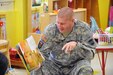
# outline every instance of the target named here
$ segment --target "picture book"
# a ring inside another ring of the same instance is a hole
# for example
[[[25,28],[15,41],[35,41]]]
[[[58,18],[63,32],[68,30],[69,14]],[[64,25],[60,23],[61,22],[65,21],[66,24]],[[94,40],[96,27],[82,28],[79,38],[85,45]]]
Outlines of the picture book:
[[[36,48],[37,46],[33,37],[34,36],[29,36],[27,39],[22,41],[18,43],[17,47],[17,51],[19,55],[22,60],[22,61],[25,66],[25,67],[27,70],[29,72],[39,67],[44,60],[45,60],[40,51]]]

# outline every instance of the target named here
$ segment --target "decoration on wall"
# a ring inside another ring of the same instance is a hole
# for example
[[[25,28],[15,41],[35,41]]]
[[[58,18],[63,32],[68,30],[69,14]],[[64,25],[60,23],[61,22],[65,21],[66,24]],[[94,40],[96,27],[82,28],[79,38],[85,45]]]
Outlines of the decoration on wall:
[[[0,16],[0,39],[6,39],[6,20],[5,16],[3,17],[4,16]]]
[[[31,31],[38,33],[40,33],[39,26],[39,12],[34,12],[36,13],[32,13],[32,28],[33,30]]]
[[[6,11],[10,10],[14,10],[14,0],[0,0],[0,12],[2,10],[6,10]]]
[[[32,6],[40,6],[42,1],[43,0],[32,0]]]
[[[46,2],[44,2],[43,5],[43,9],[44,13],[47,13],[48,11],[48,6]]]
[[[109,18],[109,26],[112,26],[113,28],[113,6],[110,7]]]
[[[0,21],[0,27],[4,26],[3,25],[3,21]]]

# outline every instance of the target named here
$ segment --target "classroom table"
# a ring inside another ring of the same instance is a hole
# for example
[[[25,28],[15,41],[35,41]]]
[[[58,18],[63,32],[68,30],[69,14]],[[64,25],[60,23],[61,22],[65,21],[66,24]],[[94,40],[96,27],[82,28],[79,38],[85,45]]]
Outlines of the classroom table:
[[[113,45],[110,45],[106,46],[97,46],[96,49],[98,56],[98,57],[100,64],[102,72],[102,75],[105,75],[105,71],[107,58],[108,52],[113,52]],[[100,59],[99,52],[103,53],[102,54],[101,56],[103,57]],[[105,55],[106,55],[106,56],[105,57]]]

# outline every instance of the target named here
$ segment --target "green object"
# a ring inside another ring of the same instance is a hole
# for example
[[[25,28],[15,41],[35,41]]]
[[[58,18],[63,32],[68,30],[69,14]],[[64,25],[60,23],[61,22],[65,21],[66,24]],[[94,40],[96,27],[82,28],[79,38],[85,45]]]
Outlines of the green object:
[[[113,26],[111,26],[110,29],[110,33],[113,34]]]

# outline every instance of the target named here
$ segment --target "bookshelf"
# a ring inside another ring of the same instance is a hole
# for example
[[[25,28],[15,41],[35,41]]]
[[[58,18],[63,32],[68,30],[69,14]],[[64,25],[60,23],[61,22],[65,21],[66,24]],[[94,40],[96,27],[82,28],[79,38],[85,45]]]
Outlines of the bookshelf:
[[[44,19],[47,19],[44,23],[45,24],[47,24],[49,23],[49,19],[46,18],[48,18],[50,15],[51,17],[52,18],[52,17],[55,18],[54,17],[54,15],[51,15],[52,11],[53,13],[55,9],[56,11],[55,6],[56,3],[58,7],[57,9],[59,9],[63,7],[68,6],[68,0],[46,0],[42,1],[41,5],[39,6],[32,6],[32,0],[28,0],[30,1],[27,1],[27,13],[28,11],[27,16],[28,14],[27,19],[27,32],[29,36],[29,33],[33,33],[34,31],[32,19],[33,20],[32,16],[33,18],[33,14],[39,13],[39,17],[42,16],[47,15],[45,16],[48,16],[45,18],[45,17],[40,19],[40,17],[38,23],[39,21],[38,25],[39,23],[39,29],[40,27],[43,31],[43,26],[40,26],[44,24],[42,22],[40,24],[40,20]],[[43,9],[43,4],[46,3],[47,3],[48,9],[47,13],[46,11],[45,13]],[[51,19],[53,21],[54,20],[53,18],[53,20]],[[43,15],[42,14],[43,12]],[[48,23],[47,22],[48,20]]]
[[[29,0],[28,2],[27,0],[27,13],[28,11],[27,16],[28,14],[27,23],[27,31],[28,35],[27,33],[28,36],[30,32],[31,33],[35,32],[36,28],[37,30],[39,26],[39,15],[41,7],[41,3],[40,5],[38,4],[40,6],[34,6],[32,3],[33,0]]]
[[[110,6],[113,6],[113,0],[110,0]]]
[[[59,9],[63,7],[68,6],[68,0],[48,0],[48,12],[53,12],[55,9],[55,2],[57,5],[58,10]]]
[[[68,2],[68,6],[74,9],[81,8],[86,8],[87,10],[87,21],[90,25],[90,16],[93,16],[96,20],[98,25],[100,25],[99,14],[98,0],[73,0],[72,2]]]
[[[90,12],[91,14],[90,15],[94,17],[99,27],[100,27],[100,10],[98,9],[100,9],[99,5],[98,0],[91,0],[91,8]]]

